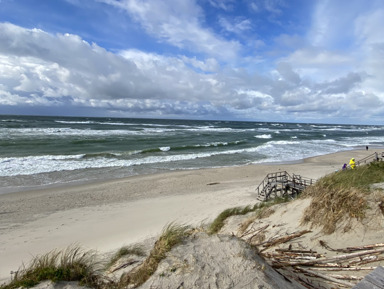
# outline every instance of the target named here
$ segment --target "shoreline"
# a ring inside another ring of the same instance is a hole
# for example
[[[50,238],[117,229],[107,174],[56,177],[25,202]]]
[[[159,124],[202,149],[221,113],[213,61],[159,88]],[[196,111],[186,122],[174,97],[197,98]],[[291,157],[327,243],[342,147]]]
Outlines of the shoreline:
[[[134,174],[125,176],[113,177],[105,177],[102,179],[93,178],[86,180],[70,180],[65,182],[37,185],[13,186],[12,187],[0,188],[0,196],[2,195],[25,192],[32,192],[58,189],[89,185],[97,183],[103,184],[104,183],[113,182],[130,178],[150,176],[154,175],[163,174],[170,174],[180,172],[189,172],[193,171],[223,169],[242,167],[249,166],[261,166],[265,165],[269,166],[280,165],[284,165],[299,164],[304,162],[308,159],[324,156],[322,155],[317,155],[315,156],[307,157],[295,160],[287,161],[262,162],[239,165],[229,166],[213,167],[209,168],[187,169],[175,169],[177,170],[160,169],[155,172],[149,172],[141,174]],[[349,149],[326,154],[324,155],[332,154],[336,154],[345,152],[365,150],[365,147],[357,147]],[[384,150],[384,147],[380,146],[372,146],[371,151],[375,149]],[[14,176],[15,178],[30,177],[29,175],[27,176]],[[61,173],[59,172],[51,172],[50,174]]]
[[[65,248],[72,244],[78,244],[87,249],[93,249],[104,253],[118,249],[122,246],[140,242],[158,235],[167,224],[174,222],[197,226],[212,221],[219,213],[228,208],[257,203],[255,189],[268,173],[282,170],[315,179],[340,169],[352,156],[358,160],[373,153],[372,149],[368,151],[362,150],[352,150],[308,158],[299,163],[289,164],[254,164],[245,166],[179,171],[174,171],[156,174],[127,177],[123,179],[104,181],[78,185],[0,194],[0,230],[1,234],[0,247],[0,283],[10,278],[10,271],[16,271],[23,262],[27,264],[32,257],[52,250]]]

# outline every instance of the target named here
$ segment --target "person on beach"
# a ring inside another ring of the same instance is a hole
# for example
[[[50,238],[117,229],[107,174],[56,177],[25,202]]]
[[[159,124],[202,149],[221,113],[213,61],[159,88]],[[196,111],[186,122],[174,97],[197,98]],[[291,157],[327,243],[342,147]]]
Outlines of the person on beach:
[[[355,163],[355,159],[353,158],[352,157],[349,163],[349,167],[350,165],[351,169],[355,169],[356,165]]]
[[[342,170],[346,170],[347,168],[347,164],[345,162],[342,168]]]

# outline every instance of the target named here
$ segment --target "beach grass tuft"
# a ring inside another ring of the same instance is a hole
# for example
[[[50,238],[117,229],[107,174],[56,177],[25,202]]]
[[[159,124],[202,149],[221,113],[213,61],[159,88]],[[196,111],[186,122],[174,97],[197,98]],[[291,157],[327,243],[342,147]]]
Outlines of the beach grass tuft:
[[[256,212],[258,218],[262,218],[265,211],[266,213],[266,209],[274,205],[281,203],[287,202],[291,199],[278,197],[271,200],[258,203],[253,206],[240,207],[230,208],[225,210],[218,215],[215,219],[209,226],[207,230],[209,234],[213,234],[218,233],[225,223],[226,219],[232,216],[239,215],[243,215],[247,214],[251,212]]]
[[[131,255],[141,256],[141,257],[145,256],[145,253],[143,248],[139,245],[132,245],[130,246],[125,246],[120,248],[112,257],[108,264],[108,267],[112,266],[114,264],[120,259],[124,256]]]
[[[302,224],[310,223],[313,226],[318,226],[322,227],[322,231],[327,234],[331,234],[336,230],[337,224],[343,220],[347,221],[345,231],[349,226],[348,222],[354,218],[359,220],[364,218],[366,210],[368,207],[367,197],[370,191],[370,185],[374,183],[384,182],[384,162],[375,162],[368,165],[360,166],[353,170],[340,171],[326,176],[317,181],[313,186],[307,188],[301,197],[312,197],[311,205],[303,212]]]
[[[156,270],[160,261],[166,257],[166,253],[170,251],[173,247],[181,243],[184,238],[189,234],[190,226],[178,225],[171,222],[163,231],[163,232],[155,244],[149,255],[143,263],[135,270],[121,276],[119,287],[125,287],[129,284],[135,287],[139,286],[145,282]]]
[[[214,234],[220,231],[220,230],[224,225],[225,220],[230,217],[236,215],[244,215],[250,212],[254,211],[254,207],[250,206],[245,206],[247,207],[239,207],[231,208],[227,209],[220,213],[210,225],[208,228],[208,233],[210,234]]]
[[[52,251],[43,255],[34,257],[28,267],[22,266],[15,274],[11,282],[0,287],[1,289],[26,288],[32,287],[43,281],[50,280],[54,282],[63,281],[77,281],[83,284],[94,288],[98,288],[98,279],[99,273],[95,259],[95,254],[90,251],[83,251],[79,246],[72,246],[63,251]]]

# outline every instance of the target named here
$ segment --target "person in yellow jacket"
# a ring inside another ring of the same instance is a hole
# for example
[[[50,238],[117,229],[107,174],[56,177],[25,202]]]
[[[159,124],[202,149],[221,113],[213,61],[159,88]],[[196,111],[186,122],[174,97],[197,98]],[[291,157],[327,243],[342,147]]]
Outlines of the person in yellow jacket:
[[[355,169],[356,165],[355,163],[355,159],[353,158],[352,157],[349,163],[349,167],[350,165],[351,169]]]

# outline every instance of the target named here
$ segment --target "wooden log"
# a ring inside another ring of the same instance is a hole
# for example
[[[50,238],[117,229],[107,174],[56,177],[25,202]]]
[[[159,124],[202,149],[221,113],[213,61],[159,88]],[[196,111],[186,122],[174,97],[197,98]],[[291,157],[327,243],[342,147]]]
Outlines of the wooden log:
[[[280,264],[284,267],[285,266],[300,266],[298,265],[310,266],[316,264],[321,264],[335,262],[340,262],[358,257],[366,256],[367,255],[372,254],[382,253],[384,252],[384,248],[380,248],[380,249],[357,252],[349,254],[336,256],[328,258],[322,259],[304,261],[292,262],[288,262],[285,264]]]
[[[327,271],[356,271],[369,270],[371,271],[376,269],[378,267],[314,267],[316,266],[312,267],[311,266],[312,270]]]
[[[384,243],[373,244],[361,246],[351,247],[349,247],[341,249],[334,249],[329,246],[325,241],[321,240],[319,240],[320,245],[325,248],[331,251],[348,253],[351,252],[365,250],[372,250],[379,247],[384,247]]]
[[[311,270],[305,268],[299,267],[300,270],[304,272],[313,276],[315,276],[329,281],[337,283],[342,284],[349,287],[353,287],[355,284],[345,281],[337,279],[327,275],[319,273],[320,272],[315,272]]]
[[[140,261],[136,260],[131,260],[128,262],[123,264],[116,268],[111,271],[111,273],[113,273],[119,270],[127,267]]]
[[[368,259],[361,261],[355,263],[358,265],[362,265],[370,263],[379,262],[384,260],[384,258],[382,257],[379,258],[379,257],[372,259]]]
[[[327,276],[338,279],[339,280],[348,280],[359,281],[365,278],[363,277],[354,276],[348,275],[344,275],[330,274],[332,275],[327,275]]]
[[[297,250],[289,248],[278,248],[274,250],[280,252],[301,253],[306,254],[308,254],[306,253],[311,254],[311,253],[315,254],[318,252],[311,250]]]

